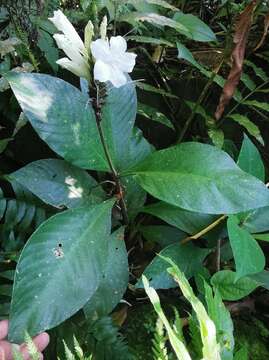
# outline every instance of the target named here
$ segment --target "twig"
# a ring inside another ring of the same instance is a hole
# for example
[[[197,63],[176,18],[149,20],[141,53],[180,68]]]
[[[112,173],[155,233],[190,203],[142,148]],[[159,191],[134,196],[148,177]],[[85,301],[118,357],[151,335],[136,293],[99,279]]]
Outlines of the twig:
[[[180,244],[184,244],[192,240],[196,240],[198,239],[210,231],[214,228],[224,220],[227,218],[227,215],[223,215],[216,220],[205,228],[203,229],[199,232],[191,236],[187,237],[180,242]]]

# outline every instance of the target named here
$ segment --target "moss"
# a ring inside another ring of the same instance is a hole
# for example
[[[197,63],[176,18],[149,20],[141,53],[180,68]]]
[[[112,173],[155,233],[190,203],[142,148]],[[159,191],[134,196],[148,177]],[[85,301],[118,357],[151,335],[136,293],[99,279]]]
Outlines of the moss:
[[[269,330],[264,326],[263,322],[254,317],[245,318],[235,319],[234,322],[235,330],[234,334],[236,343],[236,348],[238,349],[245,345],[248,351],[248,355],[249,359],[254,360],[262,360],[269,359]]]

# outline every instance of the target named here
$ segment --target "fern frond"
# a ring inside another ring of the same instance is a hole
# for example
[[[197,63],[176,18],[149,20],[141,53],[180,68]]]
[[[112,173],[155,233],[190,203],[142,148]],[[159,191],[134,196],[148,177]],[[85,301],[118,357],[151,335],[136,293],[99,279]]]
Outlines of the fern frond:
[[[24,360],[24,359],[21,353],[17,351],[18,350],[14,347],[16,346],[13,346],[12,349],[13,360]]]
[[[185,342],[185,341],[183,333],[183,326],[182,321],[179,315],[178,311],[174,306],[173,308],[175,316],[174,325],[173,323],[173,328],[175,332],[179,338],[184,344]]]
[[[130,353],[127,345],[123,337],[119,332],[118,328],[113,322],[112,317],[103,317],[95,322],[92,329],[93,335],[97,339],[96,350],[97,354],[93,354],[98,358],[98,353],[102,352],[103,356],[110,360],[130,360],[134,358]]]
[[[168,357],[166,345],[167,337],[165,334],[165,330],[164,325],[161,319],[159,318],[158,318],[156,323],[156,327],[153,340],[152,341],[153,343],[152,348],[154,359],[155,360],[168,360]]]
[[[40,354],[30,335],[26,332],[24,337],[27,349],[31,360],[40,360]]]
[[[64,340],[63,339],[64,348],[65,352],[66,360],[76,360],[75,356],[68,347]]]
[[[74,347],[77,357],[78,355],[79,360],[83,360],[84,358],[84,356],[82,348],[81,348],[79,343],[75,336],[73,338],[74,343]]]

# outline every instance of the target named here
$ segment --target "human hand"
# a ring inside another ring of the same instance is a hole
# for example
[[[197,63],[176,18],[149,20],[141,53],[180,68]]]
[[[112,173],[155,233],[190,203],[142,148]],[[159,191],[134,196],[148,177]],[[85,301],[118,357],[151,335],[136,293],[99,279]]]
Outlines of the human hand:
[[[4,321],[0,321],[0,360],[11,360],[13,359],[12,352],[12,344],[6,340],[3,340],[7,337],[8,331],[8,320],[2,320]],[[46,333],[42,333],[33,338],[33,341],[36,347],[40,353],[40,360],[42,360],[43,356],[41,352],[46,348],[49,342],[49,335]],[[18,352],[20,352],[25,360],[29,360],[30,358],[25,344],[21,344],[20,347],[18,344]]]

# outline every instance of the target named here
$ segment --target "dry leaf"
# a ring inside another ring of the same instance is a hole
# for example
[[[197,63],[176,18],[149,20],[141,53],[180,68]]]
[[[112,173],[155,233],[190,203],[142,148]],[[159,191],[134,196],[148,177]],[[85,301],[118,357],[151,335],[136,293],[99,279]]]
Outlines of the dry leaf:
[[[215,113],[215,119],[218,120],[222,117],[225,108],[232,98],[240,79],[242,72],[246,46],[248,36],[252,21],[253,13],[258,0],[253,0],[245,9],[240,15],[236,25],[234,37],[234,48],[232,54],[232,67],[223,89],[217,109]]]

